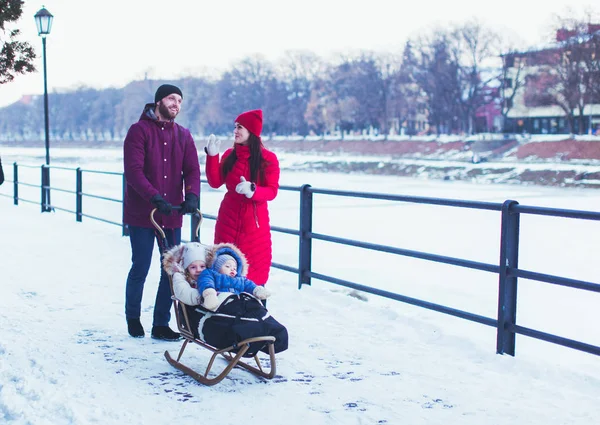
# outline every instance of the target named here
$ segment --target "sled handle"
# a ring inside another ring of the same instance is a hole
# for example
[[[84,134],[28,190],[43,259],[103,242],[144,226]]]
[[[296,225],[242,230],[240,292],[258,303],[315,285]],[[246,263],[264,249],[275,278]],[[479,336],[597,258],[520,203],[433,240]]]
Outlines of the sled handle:
[[[154,208],[150,214],[150,220],[160,235],[164,244],[168,243],[167,242],[165,233],[158,223],[154,220],[154,215],[158,208]],[[198,208],[194,214],[199,215],[198,223],[195,232],[196,238],[198,238],[201,224],[203,220],[203,216],[200,210]],[[178,206],[173,206],[171,210],[176,211],[182,207]],[[163,246],[168,246],[167,244]]]

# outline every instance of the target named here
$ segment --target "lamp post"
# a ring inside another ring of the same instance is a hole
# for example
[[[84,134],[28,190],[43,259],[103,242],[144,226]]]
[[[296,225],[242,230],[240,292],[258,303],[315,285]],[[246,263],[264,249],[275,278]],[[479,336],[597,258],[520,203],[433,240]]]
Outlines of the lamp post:
[[[44,96],[44,108],[45,130],[45,149],[46,159],[45,157],[46,166],[49,166],[50,162],[49,145],[49,123],[48,100],[47,84],[46,57],[46,36],[50,34],[52,25],[53,15],[43,6],[34,16],[38,32],[38,35],[42,37],[43,53]],[[50,177],[49,168],[43,168],[42,186],[46,186],[48,188],[42,193],[45,193],[42,204],[42,211],[50,211]]]

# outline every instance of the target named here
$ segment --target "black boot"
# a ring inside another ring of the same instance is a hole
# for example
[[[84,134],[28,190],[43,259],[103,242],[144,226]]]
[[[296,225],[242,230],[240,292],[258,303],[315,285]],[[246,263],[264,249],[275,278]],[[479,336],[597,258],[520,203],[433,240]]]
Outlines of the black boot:
[[[170,341],[178,341],[181,337],[180,333],[175,332],[167,326],[153,326],[151,334],[152,338],[161,340]]]
[[[141,338],[145,336],[145,333],[142,325],[139,319],[140,318],[128,318],[127,321],[129,335],[136,338]]]

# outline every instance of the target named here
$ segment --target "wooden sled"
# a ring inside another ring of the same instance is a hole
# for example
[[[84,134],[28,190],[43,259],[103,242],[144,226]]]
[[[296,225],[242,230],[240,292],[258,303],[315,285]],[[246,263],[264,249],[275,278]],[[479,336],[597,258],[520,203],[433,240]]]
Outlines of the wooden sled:
[[[175,360],[166,349],[164,355],[167,361],[174,367],[204,385],[211,386],[220,382],[237,366],[265,379],[272,379],[276,373],[276,364],[274,348],[275,337],[271,336],[255,337],[243,340],[236,344],[223,349],[219,349],[208,344],[195,336],[192,330],[191,323],[186,307],[190,307],[181,302],[174,296],[172,276],[169,276],[171,291],[178,329],[184,341]],[[205,348],[213,353],[204,372],[200,373],[187,366],[180,361],[186,348],[189,343]],[[249,348],[251,343],[263,341],[268,345],[269,359],[269,369],[264,369],[257,354],[253,356],[256,366],[245,362],[242,358]],[[164,232],[154,219],[155,209],[150,214],[151,221],[161,236],[164,249],[166,250],[170,248]],[[218,373],[210,373],[217,356],[225,360],[225,367]],[[202,214],[198,209],[199,219],[195,234],[197,240],[202,219]],[[179,207],[173,207],[174,211]]]

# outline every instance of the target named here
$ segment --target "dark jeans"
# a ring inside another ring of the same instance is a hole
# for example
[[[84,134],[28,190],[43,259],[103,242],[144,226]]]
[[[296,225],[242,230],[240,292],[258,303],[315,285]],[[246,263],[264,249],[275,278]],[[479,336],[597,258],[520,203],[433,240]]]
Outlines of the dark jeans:
[[[154,229],[134,226],[129,226],[129,235],[132,251],[132,266],[129,272],[126,284],[125,313],[126,318],[140,318],[141,312],[141,305],[144,285],[151,263],[154,245],[156,239],[161,255],[161,276],[156,297],[154,308],[153,326],[168,326],[170,319],[170,310],[172,305],[171,292],[168,276],[162,268],[162,256],[164,248]],[[169,246],[172,247],[181,243],[181,228],[176,229],[164,229]]]

